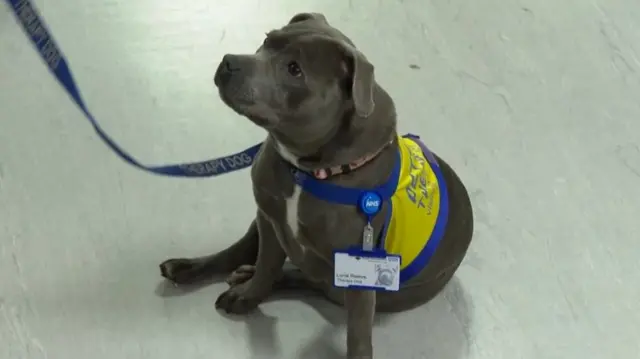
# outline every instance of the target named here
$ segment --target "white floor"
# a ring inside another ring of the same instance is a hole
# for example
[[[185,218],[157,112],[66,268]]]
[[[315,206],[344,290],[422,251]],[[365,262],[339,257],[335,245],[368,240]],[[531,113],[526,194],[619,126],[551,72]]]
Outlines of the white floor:
[[[376,358],[491,359],[616,359],[640,357],[640,221],[640,26],[640,3],[633,0],[340,1],[110,0],[53,2],[35,1],[67,56],[86,99],[102,126],[122,145],[146,164],[203,160],[245,148],[262,139],[263,133],[225,108],[217,96],[211,77],[223,53],[254,51],[266,30],[283,25],[296,11],[320,11],[352,38],[376,66],[378,79],[396,99],[402,131],[418,133],[458,170],[472,194],[477,218],[475,242],[455,281],[433,302],[415,311],[382,318],[374,334]],[[50,75],[4,4],[0,4],[0,359],[52,359],[299,358],[328,359],[345,357],[345,335],[340,310],[317,298],[290,298],[263,303],[261,313],[234,321],[217,313],[212,303],[226,285],[216,284],[185,294],[162,284],[157,265],[167,257],[205,254],[222,249],[242,234],[254,212],[247,171],[209,180],[182,180],[148,175],[125,164],[106,147]]]

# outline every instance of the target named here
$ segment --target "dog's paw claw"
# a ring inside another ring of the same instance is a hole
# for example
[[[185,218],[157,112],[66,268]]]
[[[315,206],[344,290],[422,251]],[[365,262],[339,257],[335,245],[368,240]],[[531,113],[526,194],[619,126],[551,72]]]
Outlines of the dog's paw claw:
[[[231,287],[217,298],[215,305],[216,309],[223,310],[227,313],[232,314],[246,314],[258,307],[259,304],[262,300],[262,298],[258,298],[246,295],[248,284],[251,282],[245,282],[245,283]]]
[[[196,280],[200,273],[200,266],[194,260],[185,258],[179,258],[175,259],[170,259],[164,262],[159,265],[161,276],[177,284],[186,284]]]

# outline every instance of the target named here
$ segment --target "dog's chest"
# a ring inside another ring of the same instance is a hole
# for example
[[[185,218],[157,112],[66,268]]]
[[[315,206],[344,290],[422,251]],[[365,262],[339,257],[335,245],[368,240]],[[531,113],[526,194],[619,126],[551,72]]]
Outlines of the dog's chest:
[[[272,150],[266,149],[260,156],[252,169],[252,177],[256,202],[262,214],[268,218],[274,227],[279,241],[288,256],[294,263],[303,258],[309,251],[319,254],[318,252],[326,252],[330,257],[331,247],[329,243],[323,243],[319,239],[327,236],[327,220],[321,213],[327,213],[318,207],[315,211],[309,211],[305,207],[317,205],[310,202],[308,197],[299,186],[295,185],[288,165]]]
[[[302,194],[302,190],[300,186],[294,185],[291,195],[285,198],[285,223],[291,235],[294,239],[298,237],[300,230],[300,224],[299,211],[300,199]]]
[[[326,260],[330,260],[332,246],[330,240],[330,219],[324,213],[331,213],[327,210],[322,213],[320,207],[315,207],[315,211],[309,211],[310,199],[308,195],[303,192],[302,188],[291,181],[283,178],[281,184],[286,183],[290,186],[288,191],[283,191],[277,196],[258,195],[256,199],[260,209],[266,216],[270,218],[281,245],[292,262],[300,267],[304,267],[304,261],[308,260],[310,256],[320,257]]]
[[[345,214],[343,208],[318,199],[307,193],[299,185],[294,185],[291,194],[284,198],[284,221],[280,222],[283,246],[292,262],[305,271],[306,267],[317,267],[319,261],[331,265],[334,248],[344,247],[340,240],[354,238],[353,232],[358,234],[359,230],[353,230],[350,226],[345,224],[350,216]]]

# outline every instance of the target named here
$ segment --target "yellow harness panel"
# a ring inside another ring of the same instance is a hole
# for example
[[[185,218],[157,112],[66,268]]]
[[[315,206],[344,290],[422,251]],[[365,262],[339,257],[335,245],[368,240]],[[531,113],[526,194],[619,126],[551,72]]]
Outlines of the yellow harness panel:
[[[397,189],[391,198],[392,212],[384,241],[384,248],[389,254],[401,255],[401,271],[411,266],[413,272],[420,269],[426,265],[431,253],[425,250],[434,231],[440,209],[440,186],[432,165],[426,158],[421,147],[411,139],[400,137],[399,144],[401,155],[401,169]]]

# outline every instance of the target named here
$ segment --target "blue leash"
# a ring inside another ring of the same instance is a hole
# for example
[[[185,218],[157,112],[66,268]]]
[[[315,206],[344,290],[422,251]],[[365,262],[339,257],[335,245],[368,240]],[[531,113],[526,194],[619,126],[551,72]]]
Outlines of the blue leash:
[[[100,138],[118,155],[129,164],[142,170],[156,174],[175,177],[210,177],[224,174],[250,167],[254,161],[260,149],[262,143],[253,146],[243,151],[227,156],[201,162],[158,166],[149,166],[141,164],[113,141],[101,128],[88,109],[81,96],[65,58],[37,11],[30,0],[6,0],[7,4],[11,7],[17,19],[50,70],[93,126]]]

